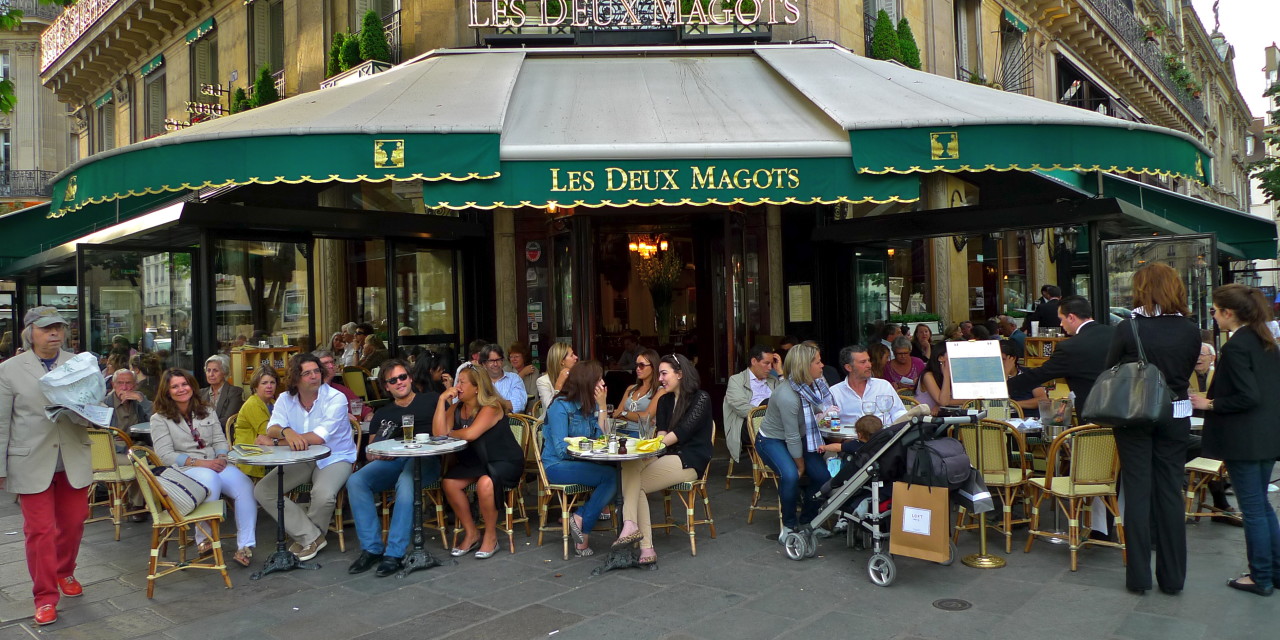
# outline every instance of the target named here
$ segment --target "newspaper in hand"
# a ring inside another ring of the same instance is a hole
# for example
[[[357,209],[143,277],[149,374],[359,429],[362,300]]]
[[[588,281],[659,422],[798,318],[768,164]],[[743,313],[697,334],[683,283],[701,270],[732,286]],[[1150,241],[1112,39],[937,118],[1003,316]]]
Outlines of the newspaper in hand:
[[[112,425],[113,409],[104,405],[90,404],[56,404],[45,406],[46,418],[55,423],[62,415],[72,414],[72,420],[78,422],[77,416],[90,424],[100,426],[108,426]]]

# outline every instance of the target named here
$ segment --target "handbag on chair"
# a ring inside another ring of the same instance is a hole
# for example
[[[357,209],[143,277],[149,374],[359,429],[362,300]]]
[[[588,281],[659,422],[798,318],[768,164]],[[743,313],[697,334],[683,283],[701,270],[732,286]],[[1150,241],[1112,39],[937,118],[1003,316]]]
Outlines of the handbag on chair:
[[[1136,316],[1130,320],[1139,359],[1135,362],[1119,364],[1102,372],[1096,380],[1081,411],[1082,421],[1118,428],[1167,421],[1173,417],[1173,394],[1159,368],[1147,361],[1137,329]]]

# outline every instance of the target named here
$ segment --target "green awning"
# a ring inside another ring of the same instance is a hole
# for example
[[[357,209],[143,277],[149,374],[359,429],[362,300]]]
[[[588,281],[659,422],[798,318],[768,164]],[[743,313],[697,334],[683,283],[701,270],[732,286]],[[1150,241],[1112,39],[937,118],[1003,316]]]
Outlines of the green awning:
[[[769,158],[747,159],[580,161],[503,161],[499,178],[483,181],[424,183],[424,201],[428,207],[491,209],[501,207],[606,207],[675,205],[707,205],[863,202],[914,202],[921,196],[918,176],[873,176],[856,174],[848,157],[833,158]]]
[[[164,59],[163,54],[160,54],[142,66],[139,71],[139,74],[144,77],[155,71],[164,64]]]
[[[127,197],[247,184],[408,181],[418,179],[429,181],[495,177],[498,165],[498,145],[497,134],[441,134],[360,135],[354,134],[237,137],[224,139],[204,139],[183,144],[151,145],[140,143],[99,155],[65,173],[53,184],[52,217],[61,217],[87,206]]]
[[[1065,169],[1090,171],[1095,170],[1156,175],[1173,175],[1209,183],[1210,156],[1191,141],[1164,132],[1141,129],[1126,130],[1109,127],[1072,125],[1006,125],[857,130],[849,132],[854,160],[859,172],[872,174],[897,173],[1019,170],[1024,171]]]
[[[1021,20],[1008,9],[1003,9],[1003,19],[1019,31],[1025,33],[1028,31],[1029,27],[1026,23]]]
[[[110,91],[108,91],[100,97],[95,101],[93,105],[95,109],[100,108],[111,101],[113,97],[113,93]]]
[[[185,39],[185,43],[189,45],[193,43],[212,31],[215,27],[215,19],[210,17],[195,28],[188,32]]]

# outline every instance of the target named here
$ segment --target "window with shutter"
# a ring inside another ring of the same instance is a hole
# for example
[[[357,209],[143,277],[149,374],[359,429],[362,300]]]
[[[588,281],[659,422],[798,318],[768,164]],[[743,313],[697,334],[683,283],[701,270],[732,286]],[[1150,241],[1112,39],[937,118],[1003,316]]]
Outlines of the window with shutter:
[[[11,170],[11,142],[9,129],[0,129],[0,172],[7,172]]]
[[[100,124],[99,131],[100,135],[99,144],[99,151],[105,151],[115,148],[116,144],[115,126],[116,106],[113,100],[102,105],[99,110],[100,118]]]
[[[260,0],[249,6],[250,17],[251,63],[250,84],[255,80],[257,71],[265,64],[269,64],[270,38],[271,34],[270,23],[270,3],[266,0]]]
[[[150,138],[165,132],[164,120],[167,116],[167,98],[165,74],[162,70],[154,72],[147,77],[145,87],[145,100],[146,104],[145,123],[146,137]]]
[[[284,65],[284,5],[282,0],[271,0],[270,5],[270,23],[269,40],[270,44],[269,57],[269,63],[272,74],[282,70]]]
[[[191,100],[206,103],[216,103],[220,100],[215,96],[205,95],[200,90],[201,84],[218,84],[219,80],[218,72],[217,45],[216,33],[210,33],[191,45],[189,49],[191,58]]]
[[[885,10],[896,27],[899,17],[898,0],[875,0],[879,10]]]
[[[356,33],[361,27],[364,14],[371,9],[377,10],[381,7],[374,6],[381,3],[376,3],[371,0],[351,0],[351,24],[350,33]]]

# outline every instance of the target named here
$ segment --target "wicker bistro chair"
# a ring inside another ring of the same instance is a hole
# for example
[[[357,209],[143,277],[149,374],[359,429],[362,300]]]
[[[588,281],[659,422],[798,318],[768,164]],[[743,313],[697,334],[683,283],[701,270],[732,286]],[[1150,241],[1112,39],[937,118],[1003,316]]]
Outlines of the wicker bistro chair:
[[[691,547],[691,555],[696,556],[696,526],[707,525],[712,539],[716,538],[716,531],[706,487],[710,466],[710,460],[701,478],[692,481],[678,484],[663,490],[664,513],[665,519],[664,523],[651,524],[652,529],[662,529],[669,534],[671,528],[679,528],[688,534]],[[671,494],[677,495],[685,507],[686,517],[684,524],[674,522],[671,511]],[[703,505],[705,518],[700,520],[695,518],[695,507],[700,498]],[[711,432],[712,447],[715,443],[715,426],[713,422]]]
[[[954,436],[962,442],[971,461],[976,466],[981,458],[983,479],[988,488],[1000,498],[1003,507],[1002,522],[994,528],[1005,536],[1006,554],[1012,551],[1012,529],[1014,525],[1026,524],[1031,521],[1027,487],[1031,474],[1025,439],[1021,433],[1010,424],[996,420],[983,420],[979,425],[957,425],[953,430]],[[960,531],[976,529],[980,524],[977,516],[960,507],[952,538],[953,543],[957,543]],[[1012,506],[1019,501],[1024,505],[1023,518],[1012,519]],[[1013,443],[1014,451],[1009,450],[1008,443]]]
[[[572,509],[578,505],[579,501],[589,495],[594,489],[590,486],[575,484],[551,484],[547,478],[541,455],[544,439],[541,422],[536,427],[531,449],[537,466],[539,486],[538,491],[539,534],[537,539],[540,547],[543,543],[544,534],[548,532],[560,532],[562,539],[563,557],[566,561],[569,557],[569,519]],[[553,497],[557,501],[560,511],[560,526],[547,525],[549,505]]]
[[[522,474],[520,481],[515,486],[505,489],[503,498],[505,514],[501,525],[499,530],[508,536],[510,553],[515,554],[514,535],[514,525],[523,523],[527,537],[532,535],[523,494],[524,479]],[[522,449],[527,446],[527,441],[524,436],[526,429],[525,417],[514,417],[518,414],[508,414],[509,425],[517,442],[521,445]],[[464,531],[455,521],[452,546],[457,547],[457,536]],[[472,493],[477,489],[476,484],[472,483],[465,488],[465,492]],[[490,525],[481,521],[476,523],[481,529]],[[442,508],[441,503],[437,503],[437,509]]]
[[[88,489],[89,500],[89,517],[85,519],[85,524],[110,520],[115,527],[115,540],[120,541],[122,521],[130,515],[147,513],[147,508],[128,509],[127,499],[130,488],[137,480],[136,474],[127,454],[116,454],[116,438],[122,441],[127,449],[133,446],[131,438],[122,430],[112,427],[88,429],[93,479]],[[93,500],[99,485],[106,490],[107,496],[104,500]],[[93,517],[93,507],[106,507],[109,512],[105,515]]]
[[[535,433],[535,426],[541,424],[541,418],[535,417],[537,414],[513,413],[508,416],[510,420],[517,420],[522,422],[525,439],[520,441],[525,450],[525,472],[526,478],[538,478],[538,469],[533,453],[535,449],[533,439],[537,437]]]
[[[1230,518],[1243,522],[1240,513],[1222,509],[1206,504],[1205,496],[1208,491],[1210,482],[1226,479],[1227,475],[1224,461],[1203,457],[1198,457],[1186,463],[1185,468],[1188,478],[1185,495],[1186,505],[1186,517],[1198,520],[1205,516],[1217,516]]]
[[[983,401],[969,400],[963,404],[963,409],[977,409],[979,401],[983,403],[983,408],[988,411],[988,417],[994,420],[1007,420],[1012,418],[1025,419],[1024,411],[1015,401],[1009,400],[987,400]]]
[[[132,447],[129,454],[145,501],[152,517],[152,535],[147,580],[147,598],[153,598],[156,579],[185,569],[199,569],[219,571],[227,588],[233,587],[226,569],[219,529],[225,509],[224,501],[220,499],[205,502],[197,506],[195,510],[184,516],[174,509],[166,493],[156,480],[150,469],[159,462],[152,451],[145,447]],[[201,526],[212,542],[212,553],[187,560],[186,554],[189,546],[188,529]],[[178,544],[178,557],[176,561],[162,560],[169,541],[176,537]]]
[[[1040,530],[1040,502],[1050,495],[1068,516],[1068,534],[1072,571],[1076,571],[1078,551],[1086,545],[1117,546],[1121,551],[1122,563],[1127,563],[1123,519],[1117,503],[1117,483],[1119,471],[1119,461],[1112,429],[1091,424],[1068,429],[1058,436],[1050,446],[1045,478],[1031,478],[1029,485],[1034,497],[1029,535],[1025,551],[1029,552],[1036,537],[1057,537],[1054,532]],[[1080,523],[1082,513],[1086,512],[1095,498],[1099,499],[1108,511],[1113,515],[1117,534],[1117,542],[1093,540],[1082,534]],[[1065,457],[1065,475],[1058,475],[1059,457]]]
[[[341,376],[343,383],[358,397],[367,402],[377,399],[376,391],[370,391],[374,386],[368,384],[370,373],[368,370],[358,366],[344,366]]]
[[[781,520],[780,500],[775,500],[771,506],[761,506],[761,489],[767,481],[774,485],[774,492],[778,495],[778,477],[774,470],[766,464],[755,446],[760,424],[764,420],[766,406],[754,407],[748,414],[746,426],[752,446],[750,451],[753,471],[753,494],[751,503],[748,511],[747,522],[751,525],[755,511],[774,511],[778,513]]]
[[[905,408],[909,409],[916,406],[919,406],[920,403],[915,399],[913,395],[910,395],[904,392],[899,392],[899,396]]]
[[[744,461],[751,461],[752,467],[750,474],[738,473],[734,474],[735,461],[731,458],[729,459],[725,479],[725,484],[726,490],[730,488],[730,481],[734,479],[750,479],[754,484],[757,473],[755,462],[754,447],[754,437],[749,435],[749,442],[741,446],[740,458]],[[752,428],[751,414],[766,407],[754,407],[748,411],[745,427],[749,432]]]

